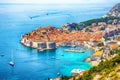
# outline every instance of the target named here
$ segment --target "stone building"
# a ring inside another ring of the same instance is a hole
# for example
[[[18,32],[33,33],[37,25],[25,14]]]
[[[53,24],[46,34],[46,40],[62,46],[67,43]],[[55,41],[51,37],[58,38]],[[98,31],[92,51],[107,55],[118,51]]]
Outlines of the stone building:
[[[56,43],[54,42],[46,42],[47,49],[55,49],[56,47]]]
[[[47,47],[45,42],[38,42],[38,49],[46,49],[46,47]]]

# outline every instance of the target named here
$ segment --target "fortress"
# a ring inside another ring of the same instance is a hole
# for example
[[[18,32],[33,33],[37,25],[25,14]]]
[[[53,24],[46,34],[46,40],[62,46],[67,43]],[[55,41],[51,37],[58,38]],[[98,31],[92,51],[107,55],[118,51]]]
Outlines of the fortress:
[[[56,47],[56,43],[54,42],[43,42],[35,41],[31,41],[26,38],[22,38],[21,41],[22,44],[28,47],[36,48],[37,49],[42,51],[48,49],[55,49]]]

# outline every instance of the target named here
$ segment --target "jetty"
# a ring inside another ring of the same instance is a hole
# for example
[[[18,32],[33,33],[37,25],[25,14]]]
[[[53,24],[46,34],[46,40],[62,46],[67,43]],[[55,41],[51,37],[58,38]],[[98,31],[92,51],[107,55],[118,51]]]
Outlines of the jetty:
[[[63,51],[70,52],[78,52],[82,53],[86,51],[82,50],[74,49],[66,49]]]

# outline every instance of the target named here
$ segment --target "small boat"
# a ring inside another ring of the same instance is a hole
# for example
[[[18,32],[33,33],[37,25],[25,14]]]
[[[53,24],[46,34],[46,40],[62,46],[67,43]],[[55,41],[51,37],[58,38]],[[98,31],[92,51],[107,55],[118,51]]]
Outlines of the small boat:
[[[53,80],[55,79],[49,78],[46,80]]]
[[[73,48],[77,46],[76,45],[72,45]]]
[[[45,50],[43,49],[39,49],[40,52],[41,50],[41,52]]]
[[[11,62],[10,60],[9,65],[14,66],[13,56],[13,52],[11,55]]]
[[[60,60],[60,58],[56,58],[56,60]]]
[[[55,59],[55,56],[52,56],[51,59]]]
[[[33,17],[29,16],[30,19],[33,19],[31,18]]]
[[[0,54],[1,57],[6,56],[4,54]]]
[[[76,69],[74,69],[70,72],[73,74],[79,74],[83,72],[85,70]]]
[[[11,61],[8,63],[12,66],[14,66],[14,62],[12,61]]]
[[[63,56],[65,55],[61,53],[61,56]]]
[[[45,15],[50,15],[48,13]]]
[[[58,71],[57,75],[60,76],[60,73]]]

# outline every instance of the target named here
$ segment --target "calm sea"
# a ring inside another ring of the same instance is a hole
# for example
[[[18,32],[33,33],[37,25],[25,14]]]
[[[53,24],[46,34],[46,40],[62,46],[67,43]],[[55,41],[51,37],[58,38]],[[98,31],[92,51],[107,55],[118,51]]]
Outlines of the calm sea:
[[[80,21],[84,21],[86,20],[100,17],[107,13],[112,6],[91,5],[35,5],[17,4],[0,4],[0,54],[5,54],[5,56],[1,57],[0,58],[0,80],[47,80],[47,78],[51,78],[60,77],[56,74],[59,72],[62,75],[70,76],[72,74],[70,73],[72,69],[77,68],[85,70],[90,68],[92,66],[86,62],[83,61],[93,53],[91,49],[86,49],[86,53],[80,53],[64,52],[64,49],[68,47],[61,47],[57,49],[49,51],[39,52],[35,49],[31,49],[24,46],[20,44],[20,39],[21,35],[33,30],[38,27],[42,27],[52,25],[50,26],[55,26],[59,28],[63,24],[71,22],[75,22],[79,23]],[[11,55],[12,51],[14,55],[14,61],[15,65],[16,66],[12,67],[8,64],[11,59]],[[51,57],[55,57],[58,59],[51,59]],[[62,57],[61,54],[65,54]]]

